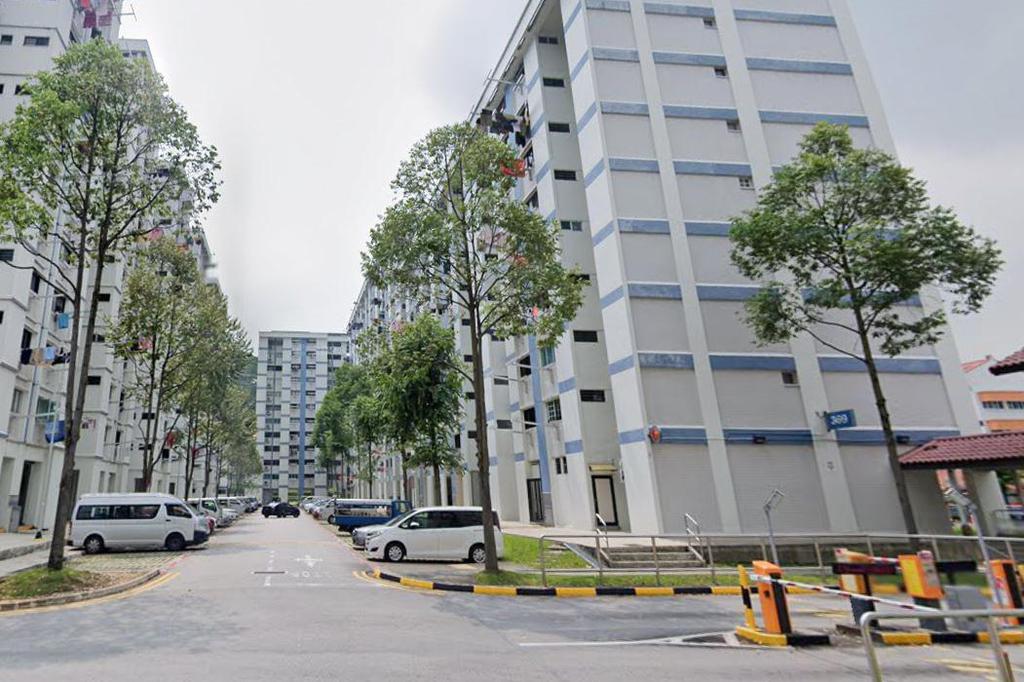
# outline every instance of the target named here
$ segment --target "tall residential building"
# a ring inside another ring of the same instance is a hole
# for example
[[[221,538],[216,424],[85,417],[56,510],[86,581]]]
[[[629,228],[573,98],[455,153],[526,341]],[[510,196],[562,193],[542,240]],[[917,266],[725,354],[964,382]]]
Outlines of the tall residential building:
[[[350,362],[350,346],[347,334],[329,333],[260,331],[259,340],[256,395],[257,442],[263,463],[263,500],[268,501],[277,498],[284,500],[309,495],[323,495],[338,488],[338,477],[345,474],[333,468],[331,472],[317,465],[318,452],[312,441],[316,412],[327,392],[333,386],[335,372],[343,364]]]
[[[467,394],[466,424],[459,440],[468,465],[461,496],[478,500],[474,447],[477,436],[489,438],[492,496],[502,517],[585,529],[600,523],[637,532],[681,532],[688,514],[707,531],[747,532],[764,530],[763,500],[777,487],[786,494],[774,517],[776,531],[902,530],[904,526],[865,367],[804,334],[788,344],[759,347],[742,319],[743,303],[759,286],[741,277],[730,262],[729,220],[755,205],[757,190],[770,182],[774,168],[795,156],[799,140],[820,120],[847,125],[856,144],[896,151],[846,3],[841,0],[530,0],[472,113],[472,120],[516,146],[527,170],[514,194],[562,228],[563,259],[590,278],[583,306],[554,349],[542,348],[530,337],[485,346],[488,434],[476,434],[471,422],[473,394]],[[948,333],[940,343],[878,362],[900,445],[907,448],[938,436],[977,432],[978,426],[953,340]],[[947,529],[945,508],[934,479],[928,472],[907,471],[919,529]],[[829,431],[823,413],[854,409],[856,427]],[[935,292],[925,291],[902,312],[909,317],[942,302]],[[999,494],[994,475],[975,474],[983,505]]]
[[[64,295],[52,286],[52,265],[32,253],[56,254],[54,243],[23,244],[10,242],[0,245],[0,296],[0,466],[0,529],[24,524],[46,528],[54,516],[63,450],[62,438],[67,363],[63,362],[70,342],[71,308]],[[139,490],[142,473],[141,429],[144,419],[158,419],[164,431],[174,423],[175,414],[147,415],[125,389],[131,370],[106,341],[108,320],[115,319],[120,308],[123,283],[135,257],[130,250],[106,262],[101,286],[100,311],[89,368],[83,426],[75,463],[77,493]],[[105,0],[84,3],[77,0],[5,0],[0,6],[0,121],[12,118],[17,103],[24,99],[22,84],[33,74],[47,68],[74,43],[98,38],[118,43],[125,57],[144,59],[155,69],[148,45],[144,40],[118,40],[121,3]],[[171,206],[171,214],[151,226],[160,233],[171,235],[192,252],[202,270],[207,273],[213,261],[202,229],[191,224],[189,196],[183,196]],[[151,490],[184,495],[184,459],[164,446],[154,471]]]
[[[994,432],[1024,430],[1024,373],[1011,373],[995,375],[988,370],[1000,360],[990,355],[982,359],[963,363],[963,369],[973,395],[979,421],[986,431]]]

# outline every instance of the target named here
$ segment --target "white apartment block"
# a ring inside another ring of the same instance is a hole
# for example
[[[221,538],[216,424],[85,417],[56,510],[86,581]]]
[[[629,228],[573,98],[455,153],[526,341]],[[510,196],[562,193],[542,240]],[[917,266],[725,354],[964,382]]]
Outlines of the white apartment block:
[[[337,490],[343,477],[350,475],[349,471],[333,470],[334,480],[329,480],[327,469],[317,466],[318,451],[312,443],[316,412],[334,381],[335,372],[343,364],[351,362],[351,348],[347,334],[269,331],[259,333],[256,397],[257,428],[257,443],[263,463],[262,493],[264,501],[293,499],[308,495],[325,496],[329,490]]]
[[[62,432],[67,364],[59,361],[68,350],[71,310],[62,295],[46,282],[51,266],[18,244],[0,244],[0,258],[19,267],[0,266],[0,445],[0,529],[24,524],[47,528],[54,515],[63,450],[61,439],[46,436]],[[120,309],[123,282],[133,259],[129,252],[105,264],[100,300],[101,307],[90,364],[83,428],[76,460],[77,493],[137,490],[142,477],[141,420],[146,417],[124,389],[128,370],[106,342],[106,325]],[[79,2],[68,0],[5,0],[0,6],[0,120],[10,119],[23,96],[20,85],[34,73],[45,69],[73,43],[95,38],[116,41],[120,23],[120,2],[93,2],[94,14],[87,13]],[[189,223],[190,203],[186,195],[174,207],[174,216],[155,225],[190,249],[205,272],[213,262],[203,231]],[[157,465],[151,490],[184,495],[184,461],[166,447]],[[145,40],[118,40],[126,57],[153,60]],[[165,430],[173,423],[174,414],[156,415]],[[55,363],[33,361],[33,352],[58,358]],[[50,253],[54,244],[35,244],[42,253]],[[204,481],[200,470],[195,484],[201,487]]]
[[[862,366],[803,335],[788,344],[759,348],[742,319],[743,302],[757,289],[730,265],[729,220],[755,204],[757,189],[770,182],[773,168],[795,156],[798,141],[820,120],[846,124],[856,143],[896,151],[862,50],[844,0],[530,0],[471,117],[487,128],[499,113],[520,123],[521,136],[507,134],[530,168],[514,194],[562,227],[563,259],[589,275],[585,303],[554,349],[541,349],[531,337],[489,344],[485,364],[492,496],[502,518],[590,529],[598,514],[608,526],[640,532],[682,532],[687,513],[709,531],[757,532],[765,529],[762,502],[777,487],[787,495],[774,514],[776,531],[904,530],[868,377]],[[979,431],[953,340],[948,335],[938,344],[879,362],[900,445],[906,449],[939,436]],[[948,529],[944,506],[930,472],[906,472],[921,532]],[[460,440],[469,473],[462,480],[461,498],[478,500],[470,400]],[[822,413],[855,409],[857,427],[829,432]],[[999,506],[993,475],[975,475],[981,501]],[[934,292],[924,292],[906,314],[939,301]]]

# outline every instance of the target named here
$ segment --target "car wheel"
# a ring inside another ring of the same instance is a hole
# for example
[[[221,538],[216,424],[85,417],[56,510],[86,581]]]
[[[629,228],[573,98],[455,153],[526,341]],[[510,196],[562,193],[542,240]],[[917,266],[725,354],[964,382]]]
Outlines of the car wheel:
[[[182,551],[186,545],[184,537],[178,533],[174,533],[167,537],[165,544],[165,548],[170,551],[175,552]]]
[[[386,560],[392,562],[401,562],[405,557],[406,551],[403,545],[397,542],[392,542],[386,546],[384,554]]]
[[[98,535],[91,535],[84,540],[83,547],[86,554],[97,554],[103,551],[105,547],[103,539]]]
[[[486,559],[486,552],[484,544],[475,544],[470,548],[469,555],[469,560],[474,563],[479,564],[485,563]]]

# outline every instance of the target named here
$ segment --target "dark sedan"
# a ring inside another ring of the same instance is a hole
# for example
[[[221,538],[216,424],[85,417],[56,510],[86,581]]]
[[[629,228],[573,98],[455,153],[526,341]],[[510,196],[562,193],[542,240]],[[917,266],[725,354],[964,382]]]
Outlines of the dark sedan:
[[[298,517],[300,513],[299,508],[285,502],[273,502],[262,507],[262,513],[265,518],[272,516],[283,517]]]

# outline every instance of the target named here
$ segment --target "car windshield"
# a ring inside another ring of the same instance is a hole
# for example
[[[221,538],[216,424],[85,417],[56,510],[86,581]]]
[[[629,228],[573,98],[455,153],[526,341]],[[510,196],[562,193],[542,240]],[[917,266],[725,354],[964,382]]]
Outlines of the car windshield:
[[[394,518],[382,525],[386,526],[393,526],[398,524],[402,522],[414,514],[417,510],[412,510],[404,514]]]

